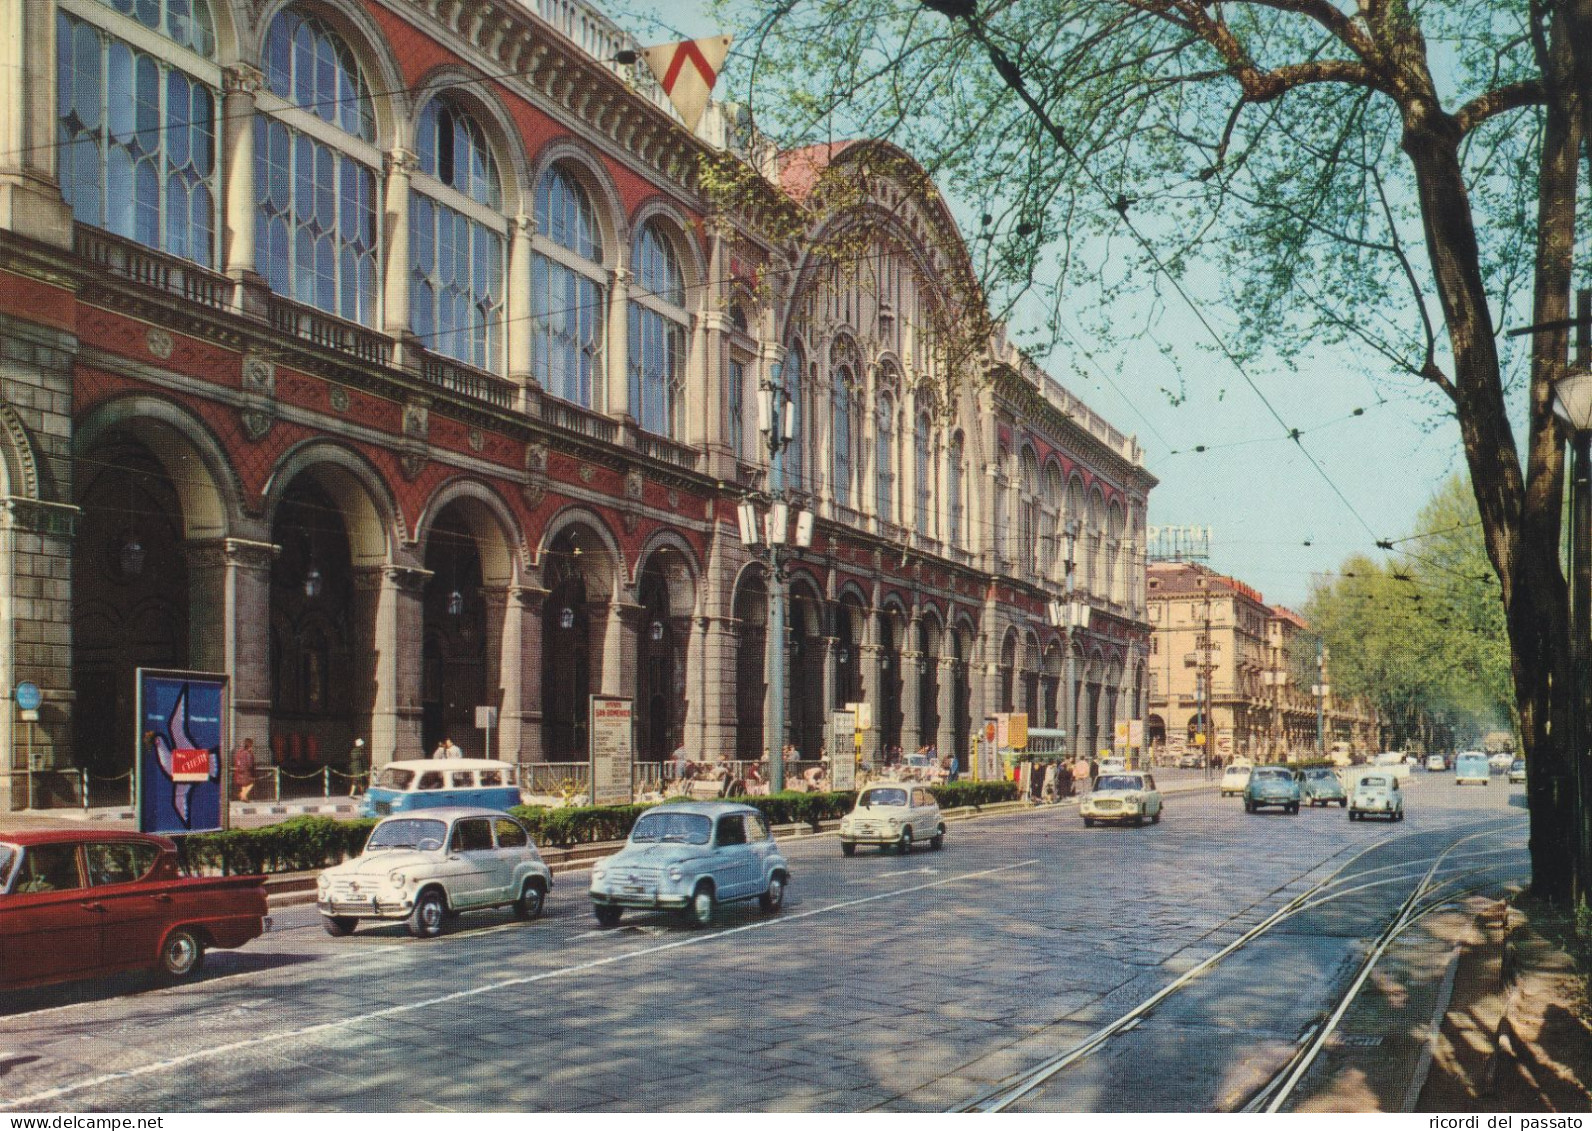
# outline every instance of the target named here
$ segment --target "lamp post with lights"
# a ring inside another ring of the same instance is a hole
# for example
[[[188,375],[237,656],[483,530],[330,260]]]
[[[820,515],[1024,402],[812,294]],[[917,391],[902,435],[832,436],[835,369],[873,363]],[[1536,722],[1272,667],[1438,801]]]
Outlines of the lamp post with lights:
[[[782,792],[785,783],[783,748],[785,738],[786,646],[785,642],[786,582],[783,561],[790,538],[790,509],[783,478],[783,450],[796,439],[796,413],[781,381],[781,364],[773,362],[758,387],[758,430],[769,450],[768,491],[770,505],[760,522],[754,502],[748,497],[738,505],[740,536],[744,547],[765,554],[769,572],[767,654],[765,665],[769,690],[769,707],[765,730],[765,745],[769,755],[770,792]],[[797,513],[794,545],[803,550],[811,545],[814,521],[812,513],[804,510]]]
[[[1065,565],[1065,599],[1049,601],[1049,613],[1052,626],[1063,630],[1066,653],[1066,741],[1070,762],[1076,757],[1077,702],[1075,691],[1075,664],[1073,644],[1074,633],[1088,624],[1090,610],[1087,603],[1074,597],[1075,546],[1079,533],[1079,522],[1075,519],[1068,522],[1061,533],[1068,547]]]

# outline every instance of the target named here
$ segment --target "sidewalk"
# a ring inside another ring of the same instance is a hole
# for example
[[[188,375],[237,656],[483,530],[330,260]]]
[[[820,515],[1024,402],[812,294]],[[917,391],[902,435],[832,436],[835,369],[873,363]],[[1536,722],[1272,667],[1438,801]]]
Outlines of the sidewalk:
[[[118,806],[89,808],[57,808],[0,813],[0,832],[58,827],[74,828],[88,823],[117,828],[133,828],[136,817],[134,810],[126,804]],[[310,814],[347,818],[357,816],[361,798],[333,796],[329,798],[314,797],[268,802],[231,802],[231,818],[233,825],[267,823],[263,818],[282,818]]]

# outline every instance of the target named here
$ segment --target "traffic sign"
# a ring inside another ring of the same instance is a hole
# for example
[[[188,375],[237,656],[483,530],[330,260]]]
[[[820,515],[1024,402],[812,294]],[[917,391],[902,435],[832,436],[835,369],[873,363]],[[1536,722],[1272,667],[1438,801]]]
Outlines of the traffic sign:
[[[23,681],[17,684],[15,691],[15,698],[18,708],[23,711],[36,711],[40,708],[42,701],[42,694],[37,685],[30,681]]]

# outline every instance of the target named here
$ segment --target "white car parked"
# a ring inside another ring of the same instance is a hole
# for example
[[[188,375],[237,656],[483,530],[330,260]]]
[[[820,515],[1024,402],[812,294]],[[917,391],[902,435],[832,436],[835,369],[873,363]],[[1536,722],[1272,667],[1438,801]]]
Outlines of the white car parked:
[[[874,844],[887,851],[892,848],[904,855],[910,852],[916,840],[927,840],[932,850],[939,850],[944,844],[945,822],[933,794],[923,784],[908,782],[883,782],[870,785],[860,792],[853,811],[842,818],[839,834],[843,856],[853,856],[859,844]]]
[[[1248,783],[1252,766],[1246,763],[1235,763],[1225,768],[1220,784],[1220,795],[1225,797],[1230,795],[1239,796],[1243,794]]]
[[[1163,810],[1162,798],[1156,787],[1153,774],[1129,771],[1102,775],[1091,792],[1081,800],[1080,811],[1086,827],[1092,827],[1097,823],[1118,822],[1142,825],[1147,820],[1151,823],[1159,823]]]
[[[1350,792],[1348,813],[1351,821],[1362,820],[1373,815],[1384,817],[1391,821],[1402,821],[1404,817],[1403,791],[1400,787],[1398,778],[1385,767],[1378,767],[1375,772],[1364,773],[1356,779]]]
[[[524,826],[505,812],[473,808],[437,808],[391,816],[377,824],[359,857],[324,871],[317,880],[317,904],[327,933],[340,937],[353,933],[360,919],[406,920],[410,933],[420,938],[440,935],[445,921],[463,911],[509,906],[521,920],[540,917],[553,879]]]

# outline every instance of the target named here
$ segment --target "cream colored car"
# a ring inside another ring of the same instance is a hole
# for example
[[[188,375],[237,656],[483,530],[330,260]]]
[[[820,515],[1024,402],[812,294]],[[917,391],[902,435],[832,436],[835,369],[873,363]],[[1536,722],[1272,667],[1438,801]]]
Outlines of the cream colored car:
[[[1152,773],[1129,771],[1101,775],[1092,791],[1081,801],[1080,810],[1086,827],[1108,822],[1144,824],[1147,819],[1150,823],[1159,823],[1164,809]]]
[[[905,856],[917,841],[927,840],[932,851],[944,846],[945,822],[933,794],[922,783],[904,782],[879,782],[866,787],[860,792],[854,810],[842,819],[839,835],[844,856],[853,856],[859,844],[874,844],[887,851],[892,848]]]

